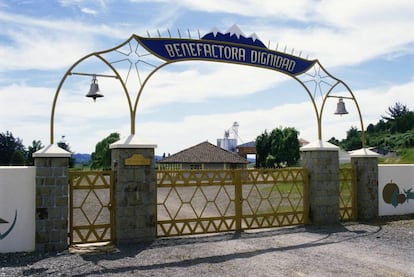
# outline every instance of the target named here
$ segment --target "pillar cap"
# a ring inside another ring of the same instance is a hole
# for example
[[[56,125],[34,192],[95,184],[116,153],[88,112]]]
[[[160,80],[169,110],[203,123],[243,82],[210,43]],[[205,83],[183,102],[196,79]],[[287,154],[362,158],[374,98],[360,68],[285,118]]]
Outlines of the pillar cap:
[[[144,142],[135,135],[132,134],[127,137],[128,138],[122,139],[121,139],[111,144],[110,144],[109,148],[111,149],[124,148],[130,148],[128,149],[135,148],[155,148],[158,146],[155,144],[148,144]]]
[[[51,144],[33,153],[33,157],[36,158],[55,158],[53,157],[61,158],[59,157],[66,158],[70,158],[72,154],[69,152],[61,148],[55,144]]]
[[[377,157],[381,156],[377,153],[368,149],[369,148],[360,148],[362,149],[355,150],[350,152],[351,159],[352,158],[356,158],[373,157]]]
[[[312,142],[301,147],[300,150],[304,152],[305,151],[339,151],[339,147],[335,145],[328,142],[325,142],[321,140],[317,140],[317,141]]]

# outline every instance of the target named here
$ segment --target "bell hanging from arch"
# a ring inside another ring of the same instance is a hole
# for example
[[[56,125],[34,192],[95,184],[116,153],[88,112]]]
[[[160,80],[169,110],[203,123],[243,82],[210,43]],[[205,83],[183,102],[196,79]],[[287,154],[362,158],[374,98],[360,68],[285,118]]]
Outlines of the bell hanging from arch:
[[[92,81],[90,85],[90,89],[86,97],[93,98],[94,101],[96,101],[96,98],[104,97],[104,95],[100,93],[99,87],[97,83],[96,75],[93,75]]]
[[[342,97],[340,97],[338,102],[337,104],[337,108],[334,114],[339,115],[349,114],[348,113],[348,112],[345,107],[345,104]]]

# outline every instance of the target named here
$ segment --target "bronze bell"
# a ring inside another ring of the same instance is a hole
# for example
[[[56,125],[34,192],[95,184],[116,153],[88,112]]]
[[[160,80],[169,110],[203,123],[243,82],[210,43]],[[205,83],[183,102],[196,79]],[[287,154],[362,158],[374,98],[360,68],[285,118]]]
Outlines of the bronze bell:
[[[96,101],[96,98],[103,97],[104,97],[104,95],[99,93],[100,92],[99,87],[97,83],[96,75],[93,75],[92,81],[90,87],[90,89],[87,95],[85,96],[88,97],[93,98],[94,101]]]
[[[340,97],[338,102],[337,104],[337,108],[334,114],[339,115],[348,114],[348,112],[345,107],[345,104],[342,97]]]

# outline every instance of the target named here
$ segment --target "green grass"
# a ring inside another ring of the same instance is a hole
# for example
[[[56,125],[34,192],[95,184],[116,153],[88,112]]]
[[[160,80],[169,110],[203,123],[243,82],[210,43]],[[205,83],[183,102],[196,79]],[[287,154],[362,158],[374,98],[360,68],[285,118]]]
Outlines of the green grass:
[[[402,148],[398,150],[397,151],[397,157],[395,158],[381,158],[379,159],[379,163],[386,164],[414,164],[414,148]]]

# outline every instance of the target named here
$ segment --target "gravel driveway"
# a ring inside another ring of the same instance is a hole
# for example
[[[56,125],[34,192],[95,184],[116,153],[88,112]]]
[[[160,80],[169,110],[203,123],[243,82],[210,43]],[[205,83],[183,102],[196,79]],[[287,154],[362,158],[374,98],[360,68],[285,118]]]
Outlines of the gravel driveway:
[[[176,238],[158,239],[150,243],[119,246],[113,253],[71,254],[67,251],[51,254],[28,253],[0,254],[0,276],[414,276],[414,216],[397,219],[390,218],[368,223],[345,223],[340,225],[323,227],[301,226],[250,231],[239,234],[230,233]],[[111,251],[110,247],[105,250]]]

